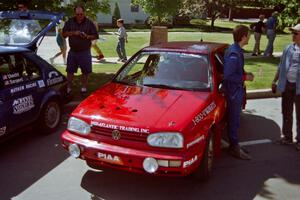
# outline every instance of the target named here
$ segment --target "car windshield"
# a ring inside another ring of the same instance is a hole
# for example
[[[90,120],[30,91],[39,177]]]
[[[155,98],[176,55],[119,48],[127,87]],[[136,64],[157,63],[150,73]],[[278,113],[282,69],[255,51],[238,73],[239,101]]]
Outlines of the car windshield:
[[[30,43],[38,34],[42,29],[42,27],[44,27],[50,23],[50,21],[44,20],[22,19],[4,19],[0,21],[0,45],[22,45]]]
[[[167,52],[142,52],[130,61],[118,74],[114,81],[119,82],[130,85],[142,85],[152,87],[173,89],[190,90],[204,90],[210,89],[210,85],[209,66],[207,55],[200,55],[183,53]]]

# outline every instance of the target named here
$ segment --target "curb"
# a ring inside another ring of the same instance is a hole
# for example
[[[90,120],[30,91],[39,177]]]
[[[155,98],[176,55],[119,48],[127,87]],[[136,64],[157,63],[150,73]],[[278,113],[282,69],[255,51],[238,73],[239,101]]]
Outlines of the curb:
[[[278,93],[272,93],[272,90],[270,89],[260,89],[256,90],[248,90],[247,92],[247,96],[246,94],[247,99],[255,99],[270,98],[274,98],[281,97],[281,93],[277,92]]]

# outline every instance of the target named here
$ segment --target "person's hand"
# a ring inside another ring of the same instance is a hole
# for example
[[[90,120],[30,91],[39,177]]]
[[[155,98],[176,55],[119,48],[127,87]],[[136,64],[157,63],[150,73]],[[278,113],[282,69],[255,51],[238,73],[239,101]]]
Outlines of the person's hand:
[[[272,89],[272,93],[276,93],[277,89],[277,85],[273,80],[271,88]]]
[[[254,76],[253,73],[249,72],[251,73],[247,73],[246,76],[246,80],[249,81],[253,81],[254,80]]]
[[[88,35],[86,33],[82,32],[81,31],[79,36],[84,39],[88,39]]]
[[[80,36],[81,32],[79,31],[73,31],[72,34],[74,36]]]

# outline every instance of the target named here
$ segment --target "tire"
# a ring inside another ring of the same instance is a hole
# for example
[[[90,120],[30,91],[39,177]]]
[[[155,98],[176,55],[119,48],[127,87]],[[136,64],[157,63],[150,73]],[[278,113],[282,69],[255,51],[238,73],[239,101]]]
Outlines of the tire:
[[[192,174],[194,177],[203,181],[207,181],[210,178],[212,170],[214,159],[214,143],[213,132],[211,131],[209,131],[204,152],[203,159],[202,157],[201,163],[198,169]]]
[[[61,107],[57,100],[49,100],[44,106],[41,113],[40,114],[40,121],[39,119],[40,124],[39,125],[42,131],[48,134],[54,132],[60,124],[61,116],[62,110],[61,112]]]

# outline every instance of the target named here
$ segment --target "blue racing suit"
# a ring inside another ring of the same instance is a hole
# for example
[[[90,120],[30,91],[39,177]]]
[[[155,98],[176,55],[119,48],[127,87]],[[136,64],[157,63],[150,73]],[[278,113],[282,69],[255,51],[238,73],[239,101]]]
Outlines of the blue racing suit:
[[[231,146],[235,146],[238,145],[238,129],[240,125],[240,114],[244,98],[244,87],[243,89],[244,79],[243,77],[244,73],[244,59],[243,52],[241,48],[237,43],[233,43],[228,49],[225,54],[224,59],[224,84],[225,94],[227,102],[228,122],[228,132]]]

